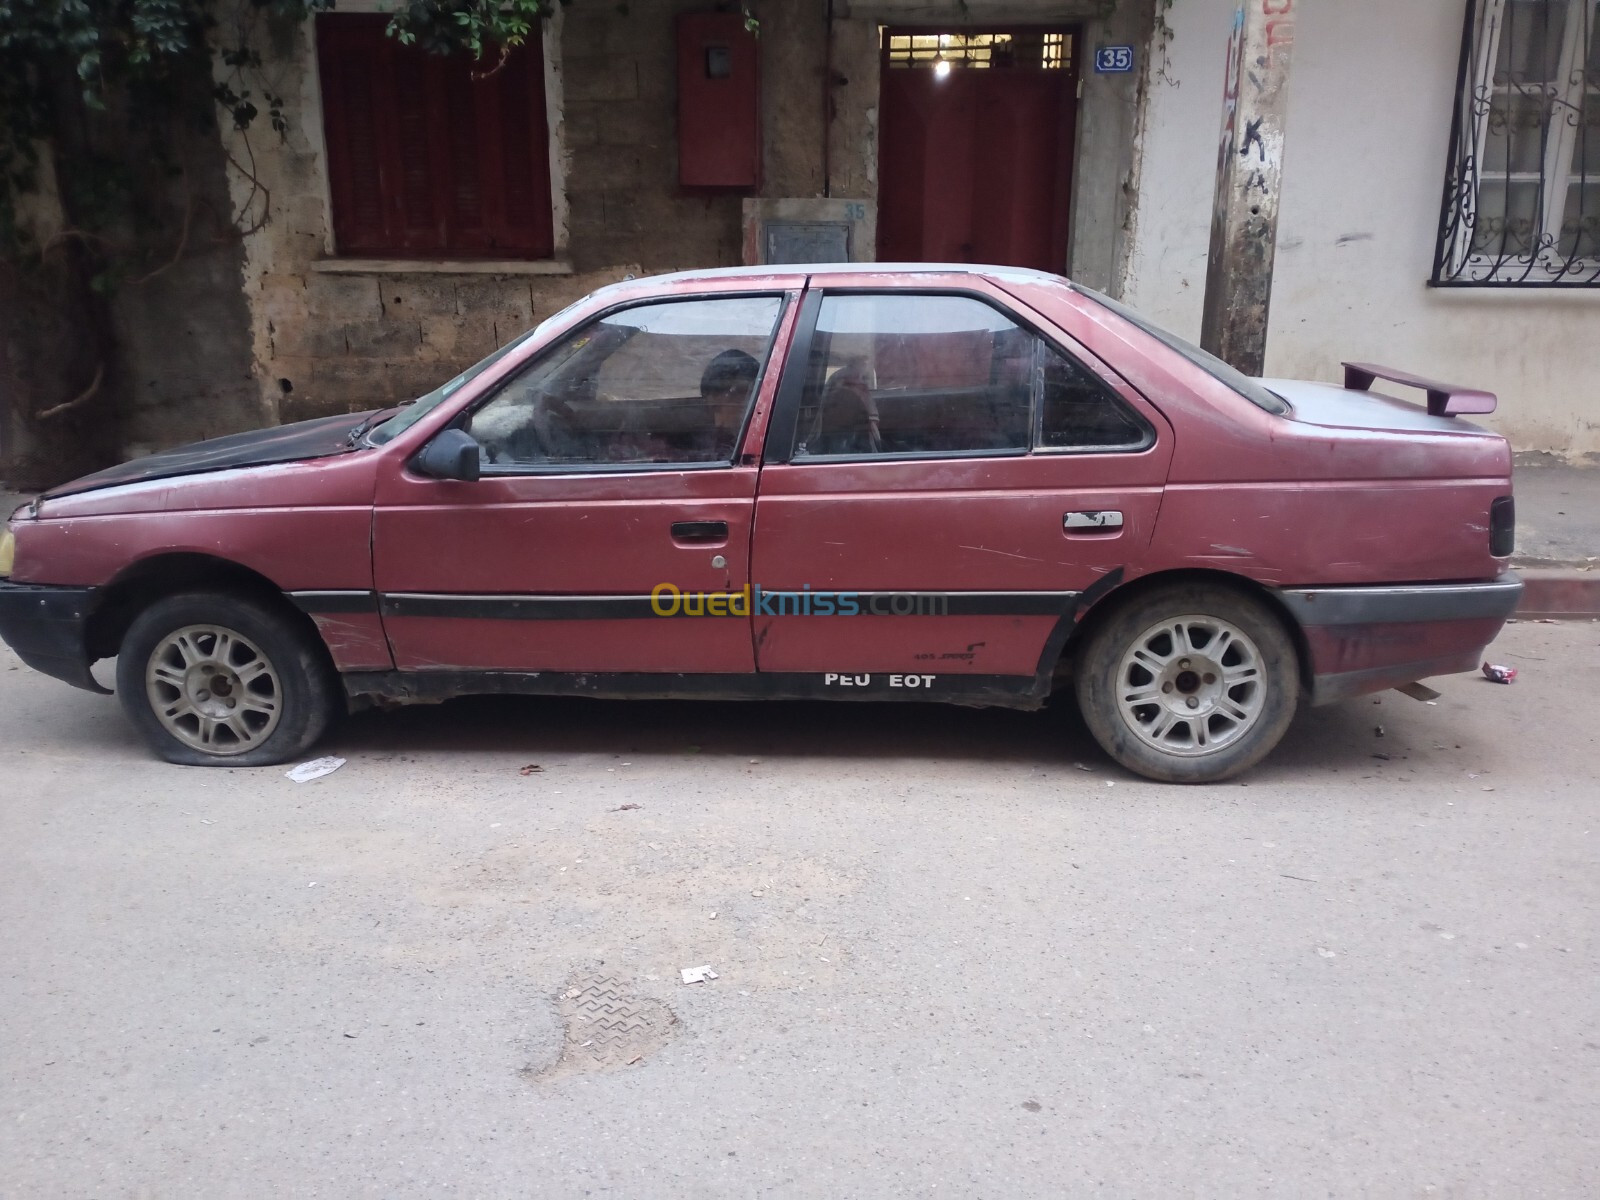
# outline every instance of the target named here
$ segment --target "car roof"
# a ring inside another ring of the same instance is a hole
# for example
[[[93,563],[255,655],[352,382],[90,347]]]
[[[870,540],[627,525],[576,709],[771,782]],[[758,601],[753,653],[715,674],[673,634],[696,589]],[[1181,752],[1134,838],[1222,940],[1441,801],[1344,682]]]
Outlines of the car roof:
[[[829,263],[802,263],[695,269],[645,277],[651,282],[667,282],[770,277],[774,275],[883,274],[970,274],[1037,282],[1064,282],[1064,276],[1035,269],[997,265],[962,263],[928,263],[833,262]]]

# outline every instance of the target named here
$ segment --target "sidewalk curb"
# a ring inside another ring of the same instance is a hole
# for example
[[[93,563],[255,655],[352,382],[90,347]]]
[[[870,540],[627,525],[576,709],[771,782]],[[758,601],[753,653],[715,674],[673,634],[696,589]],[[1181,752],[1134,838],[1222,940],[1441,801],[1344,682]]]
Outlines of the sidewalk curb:
[[[1524,590],[1515,617],[1554,620],[1587,620],[1600,618],[1600,572],[1557,568],[1522,568],[1517,570],[1524,583]]]

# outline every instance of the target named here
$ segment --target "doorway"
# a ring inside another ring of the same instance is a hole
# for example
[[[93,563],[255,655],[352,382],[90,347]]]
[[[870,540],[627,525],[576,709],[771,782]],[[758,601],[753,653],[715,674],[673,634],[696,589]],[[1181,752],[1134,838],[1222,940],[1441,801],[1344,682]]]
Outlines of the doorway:
[[[978,262],[1066,271],[1081,38],[1077,29],[1024,27],[956,31],[888,26],[881,30],[878,255],[880,261]]]

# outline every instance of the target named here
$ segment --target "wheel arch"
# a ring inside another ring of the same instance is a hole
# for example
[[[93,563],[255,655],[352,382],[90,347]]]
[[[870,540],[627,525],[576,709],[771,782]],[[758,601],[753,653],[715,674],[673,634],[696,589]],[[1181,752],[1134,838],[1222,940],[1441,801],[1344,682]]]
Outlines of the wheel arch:
[[[232,560],[197,552],[169,552],[146,557],[123,568],[100,592],[96,606],[89,618],[86,641],[91,660],[115,656],[132,622],[151,605],[170,596],[199,591],[221,591],[249,597],[283,614],[301,629],[326,656],[329,652],[313,621],[287,598],[281,588],[269,578]]]
[[[1076,654],[1116,611],[1159,587],[1185,583],[1222,587],[1263,602],[1278,618],[1295,648],[1302,692],[1309,688],[1312,672],[1310,649],[1303,629],[1276,591],[1251,578],[1225,571],[1202,568],[1179,568],[1152,573],[1114,585],[1091,599],[1088,609],[1080,614],[1076,610],[1063,619],[1063,628],[1051,641],[1059,647],[1052,656],[1049,645],[1041,665],[1041,682],[1052,692],[1070,677]]]

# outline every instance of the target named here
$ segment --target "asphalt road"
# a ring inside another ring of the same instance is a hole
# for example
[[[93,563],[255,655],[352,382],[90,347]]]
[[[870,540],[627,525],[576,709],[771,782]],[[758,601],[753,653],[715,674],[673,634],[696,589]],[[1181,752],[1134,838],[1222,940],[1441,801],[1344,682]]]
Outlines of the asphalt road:
[[[475,702],[356,718],[325,748],[350,760],[334,775],[297,785],[277,770],[182,770],[147,758],[113,703],[0,662],[0,1194],[19,1197],[856,1196],[1593,1196],[1600,1187],[1600,785],[1595,778],[1600,625],[1515,625],[1494,652],[1523,673],[1511,687],[1458,676],[1431,707],[1392,694],[1304,714],[1276,756],[1241,783],[1189,789],[1140,782],[1107,763],[1069,710],[1030,715],[923,707]],[[684,985],[678,970],[705,964],[719,977]]]

